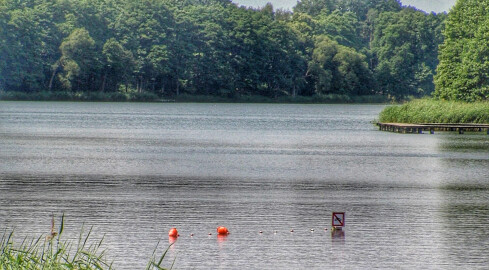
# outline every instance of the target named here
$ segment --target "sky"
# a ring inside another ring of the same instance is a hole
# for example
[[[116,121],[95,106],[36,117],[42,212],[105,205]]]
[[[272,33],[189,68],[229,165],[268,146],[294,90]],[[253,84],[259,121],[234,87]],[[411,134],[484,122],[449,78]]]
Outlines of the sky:
[[[427,12],[440,12],[449,11],[451,7],[455,4],[456,0],[401,0],[402,4],[406,6],[413,6],[419,9],[423,10]],[[272,3],[275,9],[279,9],[279,8],[292,10],[292,7],[296,5],[297,0],[232,0],[239,5],[257,7],[261,7],[265,6],[268,2]]]

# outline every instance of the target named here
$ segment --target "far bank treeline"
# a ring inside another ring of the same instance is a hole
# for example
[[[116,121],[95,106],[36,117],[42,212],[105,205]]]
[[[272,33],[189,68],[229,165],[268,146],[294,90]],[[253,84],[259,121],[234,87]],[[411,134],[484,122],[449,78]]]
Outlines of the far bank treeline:
[[[270,4],[258,10],[240,7],[226,0],[0,0],[0,91],[32,94],[40,92],[61,93],[148,93],[161,97],[174,97],[182,94],[216,96],[230,98],[245,96],[283,97],[341,95],[349,96],[366,95],[381,95],[399,99],[409,96],[422,96],[434,92],[433,78],[438,61],[438,47],[443,41],[442,33],[446,14],[429,14],[403,6],[396,0],[302,0],[294,7],[293,11],[274,10]]]

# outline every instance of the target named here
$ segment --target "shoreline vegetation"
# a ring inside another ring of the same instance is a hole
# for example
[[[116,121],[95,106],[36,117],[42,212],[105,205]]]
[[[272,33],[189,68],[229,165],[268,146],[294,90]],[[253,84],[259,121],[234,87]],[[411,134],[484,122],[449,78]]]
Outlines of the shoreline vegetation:
[[[81,234],[79,242],[74,253],[70,255],[70,250],[73,245],[69,242],[62,242],[58,239],[45,240],[41,237],[30,241],[25,240],[17,247],[13,242],[13,232],[3,235],[0,244],[0,269],[26,269],[35,270],[39,269],[66,270],[74,270],[79,269],[92,270],[115,269],[112,264],[105,260],[105,251],[100,251],[100,247],[102,240],[87,247],[87,241],[91,231],[83,239]],[[155,269],[160,270],[172,269],[174,267],[168,268],[164,268],[161,266],[168,250],[168,248],[159,259],[153,254],[145,270],[151,270]]]
[[[95,242],[90,239],[92,228],[86,233],[82,229],[78,239],[78,243],[74,244],[71,242],[60,239],[63,232],[63,219],[58,233],[53,230],[46,236],[40,236],[39,238],[30,240],[26,238],[19,244],[14,242],[14,232],[5,232],[0,237],[0,269],[33,269],[71,270],[80,269],[91,270],[114,269],[113,262],[108,262],[106,256],[107,250],[101,250],[103,239]],[[158,243],[145,269],[148,270],[165,270],[162,265],[169,248],[166,249],[161,256],[156,256],[156,252],[158,248]],[[168,269],[173,269],[174,260],[172,266]]]
[[[401,100],[411,96],[421,97],[434,92],[433,78],[437,64],[438,49],[443,40],[442,34],[446,13],[428,13],[403,5],[399,0],[340,0],[298,1],[291,11],[274,8],[272,4],[257,8],[248,8],[234,3],[230,0],[83,0],[63,1],[41,0],[1,0],[0,8],[0,90],[8,94],[3,99],[26,100],[147,101],[167,100],[205,102],[274,102],[339,103],[370,102],[362,97],[374,95]]]
[[[425,124],[489,124],[489,82],[487,74],[488,68],[489,50],[487,50],[487,25],[489,17],[477,15],[485,13],[489,5],[489,1],[480,1],[458,0],[447,16],[445,23],[445,27],[442,32],[443,40],[439,48],[438,55],[439,63],[437,67],[435,76],[433,77],[435,90],[432,94],[433,98],[412,101],[401,106],[386,107],[379,116],[380,122],[387,123]]]
[[[179,96],[167,97],[162,98],[153,93],[145,92],[140,93],[134,92],[127,93],[115,92],[64,92],[60,91],[52,92],[37,92],[29,93],[17,91],[0,92],[0,101],[66,101],[89,102],[177,102],[181,103],[185,102],[200,103],[286,103],[309,104],[370,104],[385,104],[391,102],[391,98],[387,96],[377,95],[369,95],[355,96],[335,94],[320,95],[318,94],[311,96],[285,96],[274,98],[256,95],[242,95],[229,97],[223,96],[179,94]]]
[[[389,106],[382,111],[379,116],[379,122],[384,123],[398,123],[421,124],[425,123],[464,124],[489,124],[489,102],[485,101],[476,102],[446,101],[426,98],[426,99],[415,100],[399,106]]]

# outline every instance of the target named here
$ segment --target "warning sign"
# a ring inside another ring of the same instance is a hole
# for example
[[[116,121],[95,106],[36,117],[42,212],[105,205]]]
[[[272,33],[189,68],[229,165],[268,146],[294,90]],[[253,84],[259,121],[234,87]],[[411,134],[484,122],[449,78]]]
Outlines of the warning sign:
[[[332,217],[332,226],[335,227],[344,227],[345,225],[345,213],[343,212],[333,212]]]

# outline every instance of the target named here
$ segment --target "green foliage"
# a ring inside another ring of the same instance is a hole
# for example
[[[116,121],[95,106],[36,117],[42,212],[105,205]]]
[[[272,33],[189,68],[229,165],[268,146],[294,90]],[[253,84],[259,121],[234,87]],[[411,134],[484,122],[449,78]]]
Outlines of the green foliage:
[[[62,55],[60,61],[63,71],[59,78],[66,90],[67,89],[79,90],[90,85],[94,74],[89,71],[97,67],[97,60],[94,54],[95,42],[86,29],[82,28],[77,28],[61,43],[60,50]]]
[[[481,102],[469,103],[457,101],[444,101],[432,99],[422,99],[409,102],[400,106],[390,106],[383,110],[380,115],[380,122],[417,123],[470,123],[489,124],[489,102]]]
[[[446,24],[446,28],[444,32],[445,40],[441,46],[439,58],[440,62],[435,79],[436,91],[434,96],[446,100],[461,100],[470,102],[489,99],[489,1],[485,0],[481,1],[471,0],[458,0],[449,15]]]
[[[442,41],[441,30],[443,26],[443,15],[425,14],[410,8],[406,8],[401,11],[396,13],[390,12],[380,14],[375,21],[376,27],[373,35],[372,46],[377,62],[374,67],[374,72],[378,86],[378,90],[386,95],[390,95],[398,99],[408,96],[415,96],[419,97],[434,92],[433,78],[435,69],[438,63],[436,59],[438,52],[438,44]]]
[[[274,100],[322,95],[380,95],[401,99],[407,96],[429,94],[433,89],[433,76],[437,61],[437,47],[442,41],[443,14],[429,14],[405,8],[396,0],[303,0],[298,2],[293,13],[274,10],[272,4],[256,10],[239,7],[228,0],[145,0],[141,1],[121,0],[76,0],[72,1],[28,0],[1,0],[0,8],[0,89],[9,92],[26,92],[31,98],[16,93],[3,96],[8,98],[33,99],[42,98],[47,93],[70,93],[71,97],[58,97],[69,100],[107,100],[108,96],[117,100],[153,100],[184,95],[232,99],[249,96],[260,96]],[[132,96],[128,96],[129,89],[134,89]]]
[[[188,102],[211,103],[227,103],[231,102],[238,103],[280,103],[303,104],[335,104],[358,103],[388,103],[387,97],[376,95],[354,96],[334,94],[306,96],[283,96],[275,98],[272,98],[259,95],[248,95],[236,96],[231,99],[226,97],[213,96],[205,95],[206,96],[198,95],[191,95],[183,94],[175,98],[175,102]]]
[[[126,94],[118,92],[73,92],[61,91],[49,92],[45,91],[32,93],[29,93],[17,91],[10,91],[8,92],[0,92],[0,100],[21,101],[88,101],[121,102],[132,100],[132,97]],[[153,94],[148,94],[153,98],[147,98],[146,101],[152,101],[157,100],[157,96]],[[134,100],[140,100],[140,98],[134,98]]]
[[[123,45],[114,38],[111,38],[105,42],[102,52],[105,58],[104,64],[105,66],[105,70],[102,87],[101,91],[109,91],[114,92],[118,90],[120,85],[124,82],[130,81],[129,80],[136,67],[136,63],[134,58],[132,52],[128,51]],[[153,61],[160,61],[158,57]]]
[[[313,52],[312,59],[309,65],[309,73],[315,82],[316,94],[335,94],[358,95],[364,95],[373,93],[371,81],[371,73],[365,60],[365,56],[357,52],[352,48],[342,46],[325,36],[321,36],[317,38],[317,43]]]
[[[144,92],[142,93],[131,93],[130,97],[128,98],[132,101],[143,102],[157,101],[159,100],[158,96],[153,93],[150,93]]]

